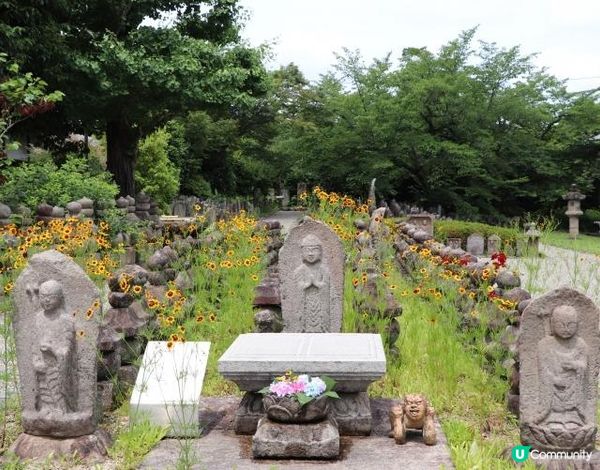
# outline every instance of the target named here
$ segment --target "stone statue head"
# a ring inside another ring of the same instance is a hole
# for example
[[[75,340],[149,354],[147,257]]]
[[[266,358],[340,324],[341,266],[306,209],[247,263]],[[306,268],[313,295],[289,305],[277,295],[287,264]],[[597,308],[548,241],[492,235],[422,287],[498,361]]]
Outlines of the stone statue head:
[[[44,311],[51,311],[56,309],[63,304],[64,296],[61,284],[54,280],[48,280],[40,285],[39,290],[39,298],[40,304]]]
[[[419,394],[409,394],[405,396],[403,401],[404,403],[405,414],[414,421],[418,421],[423,419],[425,417],[427,408],[427,400],[423,395]]]
[[[309,264],[313,264],[320,260],[322,256],[322,245],[320,240],[315,235],[309,234],[303,239],[301,243],[302,255],[302,259]]]
[[[559,338],[566,339],[570,338],[577,333],[578,325],[578,318],[577,311],[573,307],[566,305],[562,305],[555,308],[552,313],[551,320],[551,325],[552,333]]]

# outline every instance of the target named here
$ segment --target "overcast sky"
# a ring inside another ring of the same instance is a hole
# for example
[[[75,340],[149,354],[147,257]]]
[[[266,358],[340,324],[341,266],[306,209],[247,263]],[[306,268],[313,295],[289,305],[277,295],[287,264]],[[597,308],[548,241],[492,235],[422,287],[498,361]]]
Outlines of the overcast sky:
[[[425,47],[436,52],[440,46],[457,37],[461,31],[479,25],[476,40],[494,42],[503,47],[520,46],[523,53],[540,53],[535,64],[547,67],[549,72],[562,79],[568,78],[568,88],[573,91],[600,87],[600,0],[504,0],[500,1],[478,0],[241,0],[241,4],[249,11],[250,17],[243,34],[253,45],[275,41],[274,51],[275,57],[269,69],[294,61],[308,78],[314,80],[327,71],[335,60],[333,52],[341,52],[342,48],[359,49],[368,63],[373,57],[382,57],[390,51],[397,58],[405,47]]]

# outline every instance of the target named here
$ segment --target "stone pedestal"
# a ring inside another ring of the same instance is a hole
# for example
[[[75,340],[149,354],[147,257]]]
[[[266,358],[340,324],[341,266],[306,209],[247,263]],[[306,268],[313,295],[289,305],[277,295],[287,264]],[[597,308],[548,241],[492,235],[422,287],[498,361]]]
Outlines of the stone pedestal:
[[[338,457],[340,452],[340,438],[337,426],[333,420],[329,419],[316,423],[296,424],[284,424],[274,422],[265,417],[259,421],[257,430],[252,443],[252,451],[255,458],[283,458],[306,459],[334,459]]]
[[[19,458],[28,459],[45,460],[50,454],[55,457],[76,455],[80,458],[85,459],[87,463],[103,460],[108,454],[107,450],[112,443],[110,437],[106,431],[99,429],[92,434],[85,435],[71,438],[55,438],[44,436],[37,436],[24,433],[20,434],[12,445],[10,450],[16,454]]]
[[[339,400],[331,400],[332,413],[339,425],[339,432],[343,435],[370,435],[372,424],[371,412],[366,391],[369,385],[385,373],[386,362],[380,335],[375,334],[327,333],[302,334],[297,333],[255,333],[240,335],[219,360],[219,372],[226,378],[235,382],[242,390],[247,391],[236,413],[234,425],[237,434],[251,434],[255,432],[258,421],[264,414],[261,395],[257,391],[270,384],[274,377],[281,375],[290,369],[299,373],[307,373],[314,376],[326,375],[336,380],[335,389],[341,397]]]

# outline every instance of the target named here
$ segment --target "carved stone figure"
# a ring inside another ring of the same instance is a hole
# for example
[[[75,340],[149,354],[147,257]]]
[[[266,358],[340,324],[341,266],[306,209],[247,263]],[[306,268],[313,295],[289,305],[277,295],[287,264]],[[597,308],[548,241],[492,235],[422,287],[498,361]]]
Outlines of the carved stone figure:
[[[49,280],[39,285],[39,301],[42,309],[35,313],[37,347],[32,353],[33,366],[35,373],[37,387],[35,409],[43,414],[49,414],[53,412],[67,413],[77,411],[77,395],[76,374],[71,373],[75,366],[74,358],[76,353],[75,330],[73,316],[69,316],[65,310],[64,297],[61,285],[56,280]]]
[[[400,404],[391,408],[389,416],[390,418],[391,430],[389,436],[394,438],[397,444],[402,444],[406,443],[406,438],[407,430],[421,430],[423,434],[423,440],[426,445],[436,445],[437,439],[434,422],[435,410],[429,405],[425,396],[418,394],[410,394],[405,396]]]
[[[282,316],[284,324],[283,332],[341,332],[344,280],[344,252],[340,241],[336,234],[323,223],[306,218],[302,223],[290,231],[279,254],[279,273]]]
[[[560,305],[553,310],[551,318],[551,329],[552,335],[545,336],[538,344],[538,361],[540,384],[540,413],[535,423],[566,429],[583,425],[585,420],[585,412],[586,402],[585,391],[588,385],[587,369],[588,365],[588,347],[585,341],[577,335],[578,323],[577,312],[573,307],[566,305]]]
[[[15,305],[14,329],[21,394],[23,432],[13,444],[12,449],[21,458],[45,458],[52,453],[56,456],[77,452],[81,458],[102,458],[111,440],[105,431],[97,429],[97,341],[102,314],[99,291],[85,273],[72,259],[54,249],[33,255],[15,283],[13,298]]]
[[[560,288],[532,301],[522,313],[519,341],[520,375],[520,423],[522,443],[544,451],[564,451],[590,449],[594,446],[596,431],[595,412],[596,408],[598,376],[600,365],[600,355],[599,310],[590,299],[572,289]]]
[[[294,277],[302,294],[302,328],[301,332],[309,333],[324,332],[330,331],[330,274],[322,259],[322,242],[315,236],[310,234],[303,239],[301,244],[302,254],[302,264],[294,272]]]

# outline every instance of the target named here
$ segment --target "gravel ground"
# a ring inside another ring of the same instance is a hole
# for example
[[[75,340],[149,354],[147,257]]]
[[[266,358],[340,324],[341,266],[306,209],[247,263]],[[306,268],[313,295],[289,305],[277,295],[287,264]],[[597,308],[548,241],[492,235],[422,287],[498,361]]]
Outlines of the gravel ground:
[[[598,304],[600,304],[600,257],[596,255],[576,252],[572,250],[541,244],[540,249],[542,256],[535,258],[521,258],[509,259],[509,268],[519,271],[522,281],[522,287],[526,289],[535,297],[559,287],[568,287],[577,289],[585,294]]]

